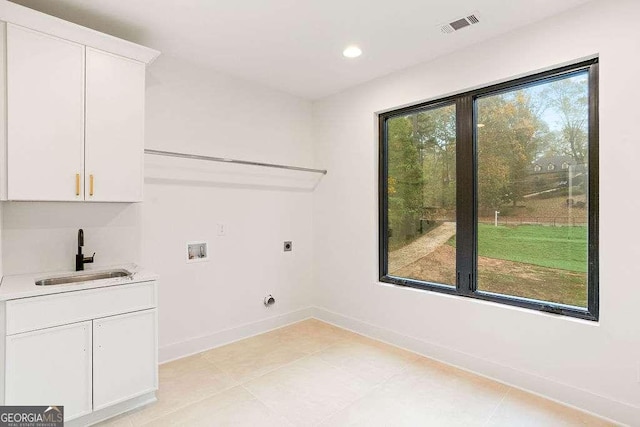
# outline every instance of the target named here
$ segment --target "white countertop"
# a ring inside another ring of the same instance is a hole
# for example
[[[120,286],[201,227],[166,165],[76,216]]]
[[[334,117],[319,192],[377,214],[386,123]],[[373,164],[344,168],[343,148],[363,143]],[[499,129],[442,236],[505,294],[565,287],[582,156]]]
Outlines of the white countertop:
[[[0,301],[1,301],[68,292],[134,283],[157,280],[157,275],[135,264],[126,264],[122,265],[87,268],[83,271],[63,271],[3,276],[0,285]],[[41,286],[36,285],[35,282],[40,279],[67,276],[79,275],[94,272],[99,272],[114,269],[125,269],[132,273],[132,276],[89,281],[57,285]]]

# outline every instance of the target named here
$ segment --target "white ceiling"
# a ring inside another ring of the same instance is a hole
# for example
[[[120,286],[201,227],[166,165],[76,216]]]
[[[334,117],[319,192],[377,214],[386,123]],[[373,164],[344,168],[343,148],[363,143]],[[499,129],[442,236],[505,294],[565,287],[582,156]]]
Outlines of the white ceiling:
[[[367,81],[509,31],[584,3],[589,0],[281,0],[12,0],[16,3],[119,37],[160,50],[164,54],[197,62],[214,70],[266,85],[308,99],[317,99]],[[440,33],[440,25],[477,11],[482,23],[449,35]],[[348,44],[358,44],[364,52],[360,58],[350,60],[342,57],[342,51]]]

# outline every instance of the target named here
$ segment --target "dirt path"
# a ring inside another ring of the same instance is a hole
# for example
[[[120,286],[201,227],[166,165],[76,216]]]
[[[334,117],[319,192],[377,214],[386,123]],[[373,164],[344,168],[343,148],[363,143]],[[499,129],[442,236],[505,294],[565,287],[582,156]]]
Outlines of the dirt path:
[[[478,257],[478,285],[480,290],[505,295],[510,295],[583,307],[587,307],[587,273],[579,273],[516,262],[490,258]],[[455,268],[456,257],[455,248],[448,245],[441,245],[427,256],[395,272],[396,276],[431,282],[451,285],[455,286],[456,273]]]
[[[408,245],[389,254],[389,265],[388,272],[393,273],[405,267],[426,256],[448,241],[452,237],[456,234],[456,222],[445,222]]]

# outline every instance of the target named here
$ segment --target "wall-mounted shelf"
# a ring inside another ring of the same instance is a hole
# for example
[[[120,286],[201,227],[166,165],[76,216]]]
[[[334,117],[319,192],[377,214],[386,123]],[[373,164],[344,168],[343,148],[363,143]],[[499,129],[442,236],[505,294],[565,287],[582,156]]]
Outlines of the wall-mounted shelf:
[[[249,161],[200,155],[149,149],[144,149],[145,154],[190,159],[199,160],[246,165],[292,170],[305,172],[318,173],[326,175],[328,170],[308,168],[293,166],[260,162]]]

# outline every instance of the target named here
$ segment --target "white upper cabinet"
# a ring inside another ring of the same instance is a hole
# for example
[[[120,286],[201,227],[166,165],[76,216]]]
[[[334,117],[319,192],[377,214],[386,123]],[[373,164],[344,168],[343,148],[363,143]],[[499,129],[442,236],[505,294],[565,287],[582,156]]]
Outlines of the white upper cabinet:
[[[143,176],[145,77],[145,64],[91,48],[86,48],[86,105],[85,128],[85,199],[91,201],[124,201],[133,202],[142,200]]]
[[[143,201],[145,67],[159,55],[157,51],[76,25],[6,1],[0,0],[0,200],[128,202]]]
[[[7,159],[8,199],[13,200],[51,200],[70,201],[83,199],[84,125],[84,46],[14,25],[7,24]]]

